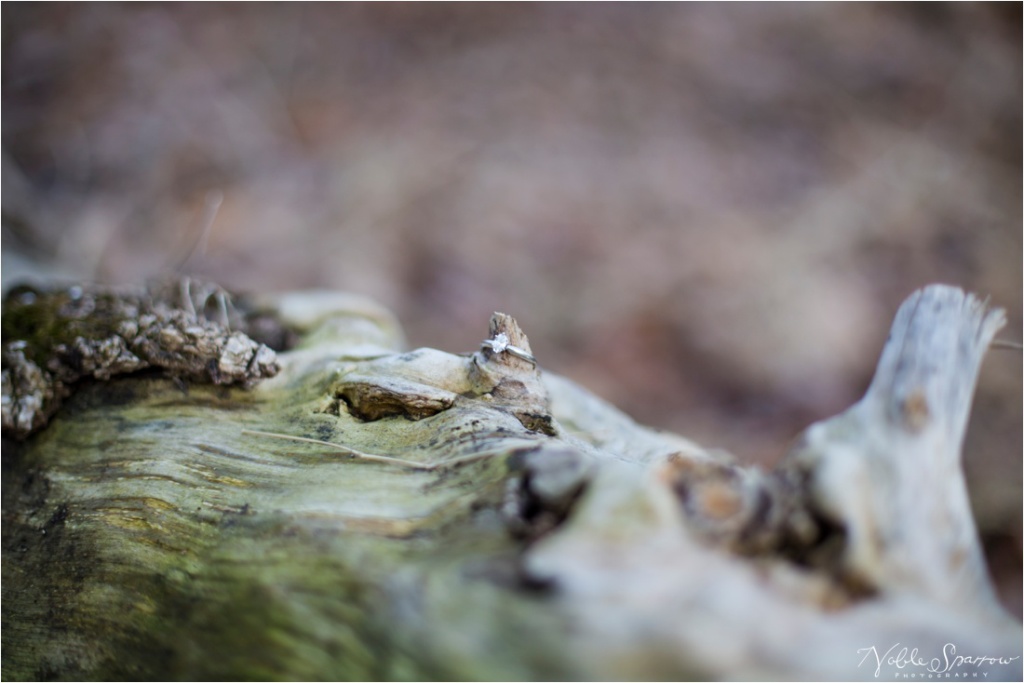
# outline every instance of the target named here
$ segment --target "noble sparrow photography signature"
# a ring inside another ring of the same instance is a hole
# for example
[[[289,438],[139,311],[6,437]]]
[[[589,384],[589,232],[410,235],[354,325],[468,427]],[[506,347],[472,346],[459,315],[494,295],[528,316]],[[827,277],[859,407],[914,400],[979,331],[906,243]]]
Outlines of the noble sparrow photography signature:
[[[879,678],[883,665],[890,666],[898,670],[911,669],[920,669],[920,673],[978,677],[987,675],[984,667],[1006,665],[1021,658],[1018,656],[1010,657],[964,654],[959,654],[955,645],[951,643],[944,644],[940,656],[929,658],[922,656],[918,649],[896,643],[883,652],[874,646],[857,649],[857,653],[863,656],[858,664],[859,668],[866,663],[875,665],[874,677]]]

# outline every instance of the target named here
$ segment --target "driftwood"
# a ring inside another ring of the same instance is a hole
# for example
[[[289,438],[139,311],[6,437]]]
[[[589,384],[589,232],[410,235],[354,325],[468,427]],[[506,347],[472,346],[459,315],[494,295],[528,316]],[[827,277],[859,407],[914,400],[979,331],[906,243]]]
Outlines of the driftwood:
[[[280,372],[250,389],[193,383],[204,373],[169,378],[163,370],[76,383],[48,425],[19,442],[15,417],[5,431],[3,491],[3,677],[8,680],[41,678],[310,679],[835,679],[948,678],[1021,679],[1021,627],[995,601],[978,542],[960,467],[961,446],[980,362],[1004,317],[956,288],[934,285],[913,295],[899,310],[869,392],[845,414],[810,427],[793,452],[771,473],[743,466],[678,436],[648,430],[577,386],[529,362],[530,343],[512,317],[494,314],[489,339],[505,334],[521,355],[491,347],[460,355],[425,348],[403,353],[401,331],[388,313],[360,299],[332,294],[282,296],[266,304],[276,320],[299,336],[295,348],[260,362]],[[5,412],[16,407],[14,371],[5,354]]]

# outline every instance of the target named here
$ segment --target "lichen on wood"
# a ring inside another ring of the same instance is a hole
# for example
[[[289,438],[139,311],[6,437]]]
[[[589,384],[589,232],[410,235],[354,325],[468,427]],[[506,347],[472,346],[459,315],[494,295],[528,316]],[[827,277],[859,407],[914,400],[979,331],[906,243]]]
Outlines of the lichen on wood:
[[[77,285],[47,289],[18,287],[5,297],[3,315],[2,425],[4,433],[21,439],[44,426],[79,381],[86,378],[105,379],[150,368],[161,369],[173,377],[216,384],[249,386],[278,372],[275,352],[237,329],[230,326],[229,318],[234,309],[227,303],[227,294],[215,286],[198,284],[187,278],[144,288],[115,288]],[[219,305],[219,320],[207,319],[204,310],[211,299]]]
[[[948,670],[963,675],[983,670],[987,679],[1020,679],[1020,626],[990,598],[969,510],[956,495],[940,496],[899,517],[879,496],[905,496],[904,512],[924,495],[910,474],[943,463],[929,481],[962,492],[958,450],[977,370],[1000,316],[954,288],[935,286],[916,295],[901,309],[869,395],[843,417],[810,428],[801,445],[773,472],[750,468],[678,436],[646,429],[582,388],[494,345],[466,354],[404,349],[391,314],[360,299],[325,294],[281,297],[267,309],[300,337],[292,350],[279,354],[280,372],[247,390],[215,385],[182,386],[158,374],[129,375],[81,386],[47,427],[21,443],[5,443],[3,490],[3,674],[5,678],[464,679],[876,678],[871,654],[902,643],[931,658],[951,642],[960,654],[994,658]],[[510,316],[495,313],[488,330],[531,354],[528,338]]]

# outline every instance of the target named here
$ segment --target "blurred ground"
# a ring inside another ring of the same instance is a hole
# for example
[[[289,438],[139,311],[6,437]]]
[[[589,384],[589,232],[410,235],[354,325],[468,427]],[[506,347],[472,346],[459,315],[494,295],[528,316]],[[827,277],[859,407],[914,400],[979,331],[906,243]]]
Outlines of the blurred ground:
[[[1022,301],[1021,4],[865,5],[619,5],[3,4],[3,193],[5,266],[15,252],[53,261],[64,273],[112,282],[139,281],[175,264],[223,196],[204,257],[190,262],[192,271],[240,291],[327,287],[363,292],[395,310],[413,344],[466,352],[478,346],[494,309],[517,316],[544,367],[570,376],[641,420],[729,450],[742,460],[772,464],[802,428],[851,404],[865,390],[896,307],[912,290],[934,280],[958,284],[1008,309],[1010,324],[1001,337],[1020,341]],[[1001,350],[986,360],[965,452],[971,489],[990,559],[1010,608],[1021,614],[1022,354]]]

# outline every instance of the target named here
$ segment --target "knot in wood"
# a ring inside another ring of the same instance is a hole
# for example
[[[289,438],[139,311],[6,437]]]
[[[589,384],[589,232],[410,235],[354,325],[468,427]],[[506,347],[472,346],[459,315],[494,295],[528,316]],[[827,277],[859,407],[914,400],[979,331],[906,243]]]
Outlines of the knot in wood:
[[[923,390],[919,388],[913,391],[902,401],[901,410],[904,425],[912,432],[919,432],[925,428],[929,422],[931,414],[928,401]]]

